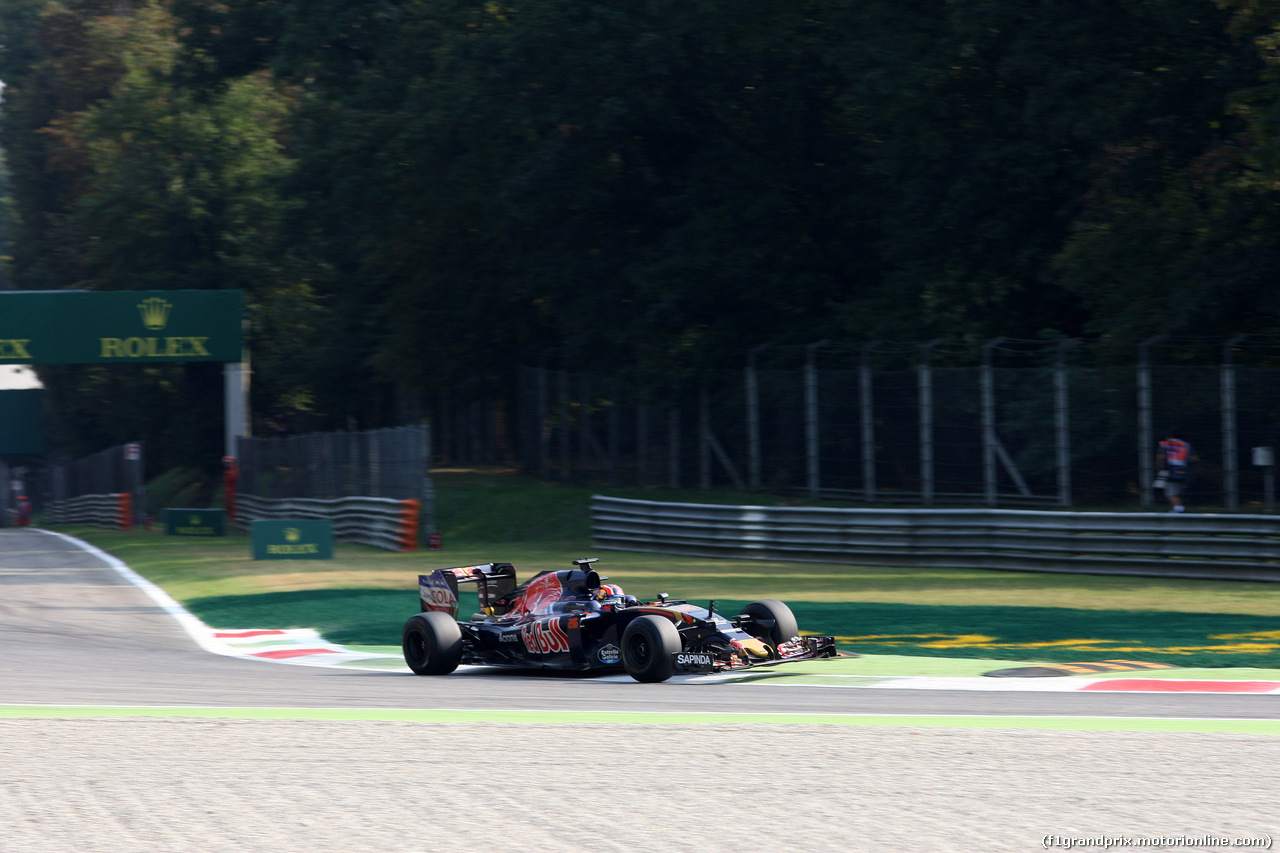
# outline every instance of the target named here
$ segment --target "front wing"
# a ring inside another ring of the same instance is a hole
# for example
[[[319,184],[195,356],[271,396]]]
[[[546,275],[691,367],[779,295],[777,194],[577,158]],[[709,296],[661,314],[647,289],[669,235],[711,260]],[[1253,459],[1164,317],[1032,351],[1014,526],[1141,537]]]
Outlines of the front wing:
[[[703,674],[742,670],[773,666],[781,664],[838,656],[834,638],[829,636],[800,636],[778,647],[779,657],[749,661],[722,657],[709,652],[682,651],[673,654],[674,672],[684,674],[699,673]]]

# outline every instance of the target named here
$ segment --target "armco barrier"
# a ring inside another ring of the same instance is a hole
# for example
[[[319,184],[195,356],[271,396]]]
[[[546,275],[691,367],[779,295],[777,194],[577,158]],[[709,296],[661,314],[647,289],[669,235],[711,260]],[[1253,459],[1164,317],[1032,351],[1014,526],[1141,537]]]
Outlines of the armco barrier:
[[[1280,516],[1185,513],[1087,513],[981,509],[920,510],[734,506],[655,502],[595,496],[592,503],[593,538],[596,548],[717,557],[839,563],[897,567],[964,568],[1280,582]]]
[[[334,539],[360,543],[395,551],[414,551],[418,545],[417,527],[420,511],[420,501],[369,497],[350,497],[331,499],[282,498],[273,499],[240,493],[237,497],[235,525],[246,532],[253,520],[288,519],[327,519],[332,522]]]
[[[85,495],[74,498],[49,502],[45,516],[49,524],[77,524],[116,529],[130,529],[133,523],[132,510],[132,496],[128,493]]]

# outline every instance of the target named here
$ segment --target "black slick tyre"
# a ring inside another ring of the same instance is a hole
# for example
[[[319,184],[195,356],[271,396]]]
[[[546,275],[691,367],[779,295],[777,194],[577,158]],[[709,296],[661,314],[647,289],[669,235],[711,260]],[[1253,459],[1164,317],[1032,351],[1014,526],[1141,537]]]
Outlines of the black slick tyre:
[[[775,647],[799,635],[798,624],[794,615],[789,607],[781,601],[773,599],[753,601],[745,607],[740,616],[744,630],[761,640]]]
[[[443,675],[453,672],[460,663],[462,652],[461,630],[455,620],[447,613],[436,611],[429,611],[414,615],[406,622],[402,634],[402,649],[406,663],[416,675]]]
[[[621,639],[623,664],[628,674],[637,681],[649,683],[665,681],[670,678],[674,670],[673,655],[681,651],[682,645],[679,634],[673,623],[665,617],[649,614],[636,617],[626,628]]]

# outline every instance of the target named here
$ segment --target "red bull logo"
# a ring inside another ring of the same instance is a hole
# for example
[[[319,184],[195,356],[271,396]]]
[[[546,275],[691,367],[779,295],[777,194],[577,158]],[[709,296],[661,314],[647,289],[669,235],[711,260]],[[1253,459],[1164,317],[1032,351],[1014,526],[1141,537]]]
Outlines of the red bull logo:
[[[557,619],[551,619],[528,624],[521,629],[521,638],[528,653],[539,654],[567,653],[569,649],[569,640],[567,635]]]

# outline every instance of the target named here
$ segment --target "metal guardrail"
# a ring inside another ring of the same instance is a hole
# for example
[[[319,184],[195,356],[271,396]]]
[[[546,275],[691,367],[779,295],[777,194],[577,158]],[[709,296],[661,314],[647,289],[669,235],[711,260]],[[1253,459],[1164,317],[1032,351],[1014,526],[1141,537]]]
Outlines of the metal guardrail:
[[[49,523],[58,524],[78,524],[115,529],[129,529],[133,523],[132,497],[130,493],[80,495],[74,498],[51,501],[46,508],[45,520]]]
[[[421,503],[415,499],[400,500],[371,497],[349,497],[333,499],[282,498],[275,499],[240,493],[237,497],[235,525],[246,532],[253,520],[284,519],[327,519],[332,522],[334,537],[339,540],[359,543],[395,551],[411,551],[417,548]]]
[[[327,519],[331,521],[335,538],[396,551],[411,551],[417,549],[421,503],[415,499],[399,500],[369,497],[351,497],[328,500],[295,498],[271,499],[241,493],[237,498],[235,523],[239,529],[247,531],[252,520],[275,519]],[[50,502],[44,519],[50,524],[80,524],[117,529],[130,529],[133,519],[131,493],[88,495]]]
[[[1083,513],[985,509],[923,510],[732,506],[655,502],[596,496],[592,503],[593,540],[596,548],[717,557],[840,563],[898,567],[968,568],[1048,572],[1280,582],[1280,516],[1177,513]]]

